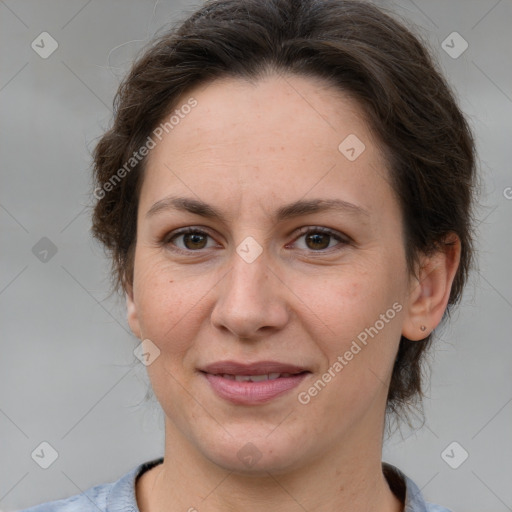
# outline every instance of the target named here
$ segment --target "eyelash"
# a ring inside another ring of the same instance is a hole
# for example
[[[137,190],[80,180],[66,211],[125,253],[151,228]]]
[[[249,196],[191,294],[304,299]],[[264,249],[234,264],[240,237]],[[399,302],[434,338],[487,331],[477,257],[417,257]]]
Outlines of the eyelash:
[[[293,239],[293,243],[303,236],[313,233],[319,233],[328,235],[336,240],[340,243],[334,247],[318,250],[308,250],[313,253],[324,254],[332,251],[333,250],[339,250],[344,246],[350,244],[352,240],[347,236],[339,233],[331,229],[323,227],[309,227],[301,228],[297,237]],[[196,234],[205,235],[213,238],[209,233],[201,229],[190,227],[183,228],[171,233],[162,240],[163,244],[167,246],[172,245],[172,251],[184,254],[198,253],[206,249],[191,250],[189,249],[181,249],[171,242],[178,237],[187,234]]]

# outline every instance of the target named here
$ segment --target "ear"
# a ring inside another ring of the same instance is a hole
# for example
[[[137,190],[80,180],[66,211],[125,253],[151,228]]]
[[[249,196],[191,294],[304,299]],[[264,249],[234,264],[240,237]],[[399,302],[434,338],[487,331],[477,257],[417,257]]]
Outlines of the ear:
[[[426,338],[441,321],[447,306],[453,281],[460,261],[461,244],[458,236],[453,232],[445,237],[443,246],[431,256],[422,256],[419,273],[411,279],[411,284],[402,331],[402,335],[408,339],[414,341]],[[423,331],[421,326],[426,327]]]
[[[125,286],[126,303],[127,313],[127,318],[129,326],[133,333],[137,338],[141,339],[141,332],[136,303],[134,299],[134,292],[132,284],[126,283]]]

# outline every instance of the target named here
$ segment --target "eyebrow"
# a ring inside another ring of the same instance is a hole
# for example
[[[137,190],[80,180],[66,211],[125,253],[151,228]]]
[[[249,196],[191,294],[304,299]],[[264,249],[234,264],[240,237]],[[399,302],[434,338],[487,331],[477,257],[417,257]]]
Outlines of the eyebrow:
[[[369,211],[362,207],[340,199],[313,199],[309,200],[300,200],[283,206],[276,210],[274,217],[277,222],[323,211],[334,210],[353,215],[369,217],[370,215]],[[151,217],[163,211],[174,210],[184,211],[211,219],[216,219],[226,224],[226,218],[219,210],[205,202],[193,198],[170,196],[160,200],[153,204],[146,214],[146,217]]]

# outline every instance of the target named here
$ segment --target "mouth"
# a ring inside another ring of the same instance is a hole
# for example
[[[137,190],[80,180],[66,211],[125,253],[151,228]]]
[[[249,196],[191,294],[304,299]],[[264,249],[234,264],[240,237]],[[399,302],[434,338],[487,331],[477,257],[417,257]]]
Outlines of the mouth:
[[[298,386],[307,375],[312,372],[299,366],[271,361],[266,361],[249,364],[238,363],[231,361],[225,361],[212,364],[200,369],[200,373],[204,376],[210,387],[218,397],[238,405],[256,405],[271,401]]]
[[[287,363],[283,363],[276,361],[261,361],[250,363],[245,363],[228,360],[226,361],[219,361],[200,368],[203,372],[215,375],[251,376],[257,376],[279,374],[297,374],[308,370],[307,368]]]
[[[215,375],[219,375],[226,379],[235,380],[238,382],[260,382],[268,380],[274,380],[280,378],[284,378],[291,377],[305,372],[296,373],[298,374],[273,372],[273,373],[264,374],[256,375],[243,375],[221,374],[212,374]]]

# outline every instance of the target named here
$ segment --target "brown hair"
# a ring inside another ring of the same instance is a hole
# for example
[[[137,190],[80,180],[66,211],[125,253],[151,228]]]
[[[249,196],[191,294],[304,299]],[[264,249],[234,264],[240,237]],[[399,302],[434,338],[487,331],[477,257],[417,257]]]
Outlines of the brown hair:
[[[113,126],[101,138],[94,151],[95,203],[92,232],[112,255],[114,286],[120,290],[132,282],[138,199],[146,158],[142,158],[114,184],[112,178],[143,145],[152,132],[176,105],[178,98],[193,87],[220,77],[230,76],[254,80],[272,71],[284,71],[323,79],[357,100],[388,161],[392,185],[401,206],[408,270],[413,273],[419,256],[441,249],[446,235],[454,231],[461,240],[461,256],[443,322],[453,305],[459,302],[473,261],[472,212],[476,178],[474,141],[469,127],[451,91],[422,42],[401,23],[370,3],[346,0],[209,0],[180,25],[154,40],[138,59],[120,86],[115,98]],[[412,342],[402,337],[392,373],[387,405],[389,411],[398,412],[422,398],[422,359],[433,338],[431,333],[425,340]]]

